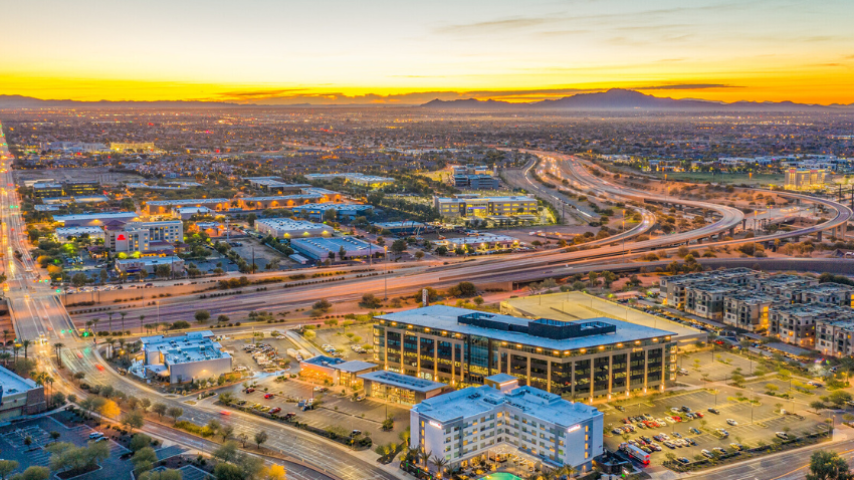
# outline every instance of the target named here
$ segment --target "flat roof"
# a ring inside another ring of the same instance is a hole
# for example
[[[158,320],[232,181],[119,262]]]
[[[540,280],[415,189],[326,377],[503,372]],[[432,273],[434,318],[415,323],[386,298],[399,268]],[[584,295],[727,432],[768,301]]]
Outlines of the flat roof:
[[[441,305],[436,305],[377,316],[384,320],[426,327],[436,330],[444,330],[469,335],[477,335],[503,341],[555,350],[569,350],[621,343],[628,343],[633,341],[675,335],[671,332],[604,317],[593,318],[561,323],[583,323],[598,322],[617,327],[615,332],[562,339],[553,339],[516,331],[503,330],[459,323],[458,318],[463,315],[467,315],[478,311]],[[533,320],[525,318],[489,313],[491,321],[518,326],[528,326]]]
[[[378,370],[373,372],[365,373],[358,375],[359,378],[408,390],[425,393],[444,388],[446,384],[389,371]]]
[[[129,264],[140,263],[151,266],[160,265],[170,265],[177,261],[178,262],[183,262],[184,260],[177,256],[173,256],[169,257],[146,257],[122,259],[116,259],[115,262],[122,265]]]
[[[437,200],[441,202],[454,202],[459,203],[477,200],[493,202],[504,201],[531,201],[535,203],[536,199],[526,196],[497,196],[493,197],[479,197],[459,198],[441,197],[437,197]]]
[[[373,363],[359,360],[351,360],[334,366],[335,369],[346,372],[352,373],[356,373],[379,366]]]
[[[255,221],[256,225],[259,224],[265,225],[271,228],[291,230],[314,229],[331,229],[333,228],[325,224],[321,224],[307,221],[275,218],[269,218],[267,219],[259,219]]]
[[[54,233],[58,235],[66,234],[85,233],[104,233],[103,228],[95,226],[73,226],[71,227],[57,227]]]
[[[92,213],[75,214],[65,215],[54,215],[54,221],[84,220],[91,219],[132,218],[138,215],[134,212],[96,212]]]
[[[554,394],[528,386],[516,388],[506,394],[488,386],[480,386],[467,388],[434,397],[423,401],[411,409],[416,413],[442,423],[460,418],[468,418],[498,410],[518,411],[524,414],[560,427],[567,428],[603,415],[597,408],[583,404],[562,399],[559,395]]]
[[[178,205],[204,204],[217,203],[226,203],[231,201],[225,198],[209,198],[207,199],[182,199],[170,200],[150,201],[145,204],[148,205],[161,206]]]
[[[404,227],[415,227],[424,226],[424,224],[420,222],[410,221],[402,222],[404,221],[398,221],[396,222],[383,222],[373,223],[372,225],[385,228]]]
[[[0,386],[2,386],[4,395],[24,392],[38,388],[34,381],[29,379],[24,378],[5,368],[0,365]]]
[[[145,351],[157,351],[162,353],[167,363],[174,364],[188,363],[225,358],[231,358],[229,354],[222,351],[220,344],[212,339],[213,333],[209,330],[200,332],[192,332],[182,336],[166,337],[160,335],[140,338]]]
[[[349,209],[358,210],[365,210],[374,208],[372,205],[362,204],[334,203],[314,203],[312,204],[298,205],[293,207],[293,209],[308,209],[323,210],[323,211],[331,209],[338,210],[345,210]]]

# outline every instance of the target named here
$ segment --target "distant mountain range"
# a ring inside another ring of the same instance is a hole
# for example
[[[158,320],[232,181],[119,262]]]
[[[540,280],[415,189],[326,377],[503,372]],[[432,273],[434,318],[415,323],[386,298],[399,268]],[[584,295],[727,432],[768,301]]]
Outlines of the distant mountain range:
[[[529,111],[534,110],[593,111],[658,111],[687,112],[710,111],[827,112],[854,112],[854,104],[835,104],[827,106],[795,103],[790,101],[776,102],[751,102],[745,101],[726,103],[694,99],[678,99],[658,97],[627,89],[611,89],[603,92],[578,94],[553,100],[545,100],[526,103],[513,103],[497,100],[460,99],[456,100],[433,100],[419,107],[440,110],[484,110],[513,109]],[[0,109],[14,109],[106,107],[167,108],[211,108],[234,107],[291,108],[322,107],[370,107],[391,106],[380,104],[351,104],[329,105],[305,103],[301,104],[279,105],[197,101],[106,101],[46,100],[20,95],[0,95]],[[407,105],[396,105],[401,108]]]
[[[526,103],[514,103],[491,100],[464,99],[449,101],[436,99],[422,105],[423,108],[476,110],[485,109],[552,109],[585,111],[596,110],[612,111],[617,110],[683,111],[817,111],[854,110],[854,104],[846,105],[835,104],[830,106],[801,104],[788,101],[780,102],[743,102],[725,103],[702,100],[662,98],[644,94],[637,91],[622,89],[611,89],[603,92],[578,94],[554,100],[548,100]]]

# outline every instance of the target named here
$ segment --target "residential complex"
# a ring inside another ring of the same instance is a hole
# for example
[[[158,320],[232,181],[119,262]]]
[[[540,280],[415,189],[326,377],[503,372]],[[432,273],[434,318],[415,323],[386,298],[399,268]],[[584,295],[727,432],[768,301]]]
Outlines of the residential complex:
[[[676,355],[670,332],[607,318],[598,318],[568,322],[540,318],[536,320],[438,305],[377,316],[379,322],[374,328],[374,360],[386,370],[448,384],[454,387],[483,384],[485,378],[500,373],[512,375],[524,384],[570,398],[590,399],[663,389],[674,384]]]
[[[487,385],[467,388],[424,400],[410,410],[410,447],[443,456],[451,468],[459,466],[464,467],[474,458],[484,458],[492,450],[508,447],[537,458],[552,466],[571,466],[584,472],[590,469],[594,458],[603,453],[603,441],[604,415],[594,407],[566,400],[559,395],[528,386],[519,387],[517,378],[504,374],[484,378]]]

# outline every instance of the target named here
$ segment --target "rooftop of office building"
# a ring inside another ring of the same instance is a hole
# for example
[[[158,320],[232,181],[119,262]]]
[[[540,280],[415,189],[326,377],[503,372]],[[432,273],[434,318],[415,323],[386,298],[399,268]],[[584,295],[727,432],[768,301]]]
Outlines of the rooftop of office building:
[[[441,305],[437,305],[381,315],[377,318],[393,324],[398,322],[403,324],[429,328],[437,332],[446,331],[463,334],[480,336],[511,343],[562,351],[628,343],[649,339],[661,339],[668,342],[672,332],[603,317],[568,322],[541,318],[534,320],[506,315],[489,313]]]
[[[5,368],[0,365],[0,386],[2,386],[2,392],[7,395],[10,394],[24,392],[37,388],[37,386],[33,380],[26,379]]]
[[[181,336],[165,337],[161,335],[145,337],[140,339],[146,352],[157,351],[163,354],[165,363],[176,364],[189,363],[222,358],[230,358],[229,354],[222,351],[220,343],[213,341],[213,332],[209,331],[193,332]]]
[[[376,382],[395,387],[418,392],[428,392],[445,387],[447,385],[442,383],[389,371],[378,370],[372,372],[360,374],[359,378]]]

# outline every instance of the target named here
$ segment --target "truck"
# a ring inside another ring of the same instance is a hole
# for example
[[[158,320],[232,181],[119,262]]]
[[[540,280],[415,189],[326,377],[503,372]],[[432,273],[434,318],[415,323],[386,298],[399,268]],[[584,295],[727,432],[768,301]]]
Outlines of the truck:
[[[631,458],[639,462],[645,466],[649,465],[650,461],[650,455],[639,448],[633,445],[626,443],[622,443],[620,446],[620,450],[627,454]]]

